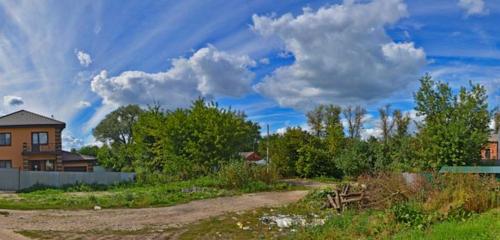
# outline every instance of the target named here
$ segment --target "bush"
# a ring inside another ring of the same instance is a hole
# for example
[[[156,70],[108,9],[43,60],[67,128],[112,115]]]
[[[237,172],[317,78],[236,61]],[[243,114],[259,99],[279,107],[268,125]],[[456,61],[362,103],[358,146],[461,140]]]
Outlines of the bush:
[[[340,154],[335,160],[335,165],[342,171],[345,176],[356,177],[370,170],[371,164],[371,157],[368,156],[369,148],[368,144],[365,142],[357,140],[353,140]]]
[[[250,185],[255,185],[255,182],[260,182],[266,184],[273,184],[278,178],[277,170],[272,167],[268,169],[266,166],[262,166],[250,165],[241,161],[237,161],[224,165],[218,174],[218,177],[222,186],[224,187],[236,189],[248,187]]]
[[[391,212],[392,212],[395,218],[396,222],[401,223],[407,226],[414,227],[421,229],[427,226],[431,223],[432,218],[425,213],[422,208],[421,204],[412,201],[410,202],[406,202],[396,205],[391,208]]]
[[[461,209],[470,213],[480,213],[500,206],[500,190],[498,182],[492,177],[485,177],[475,174],[446,174],[444,175],[439,175],[434,178],[432,191],[429,193],[429,197],[425,203],[425,207],[427,211],[437,211],[444,217],[455,214],[464,215],[460,213]]]

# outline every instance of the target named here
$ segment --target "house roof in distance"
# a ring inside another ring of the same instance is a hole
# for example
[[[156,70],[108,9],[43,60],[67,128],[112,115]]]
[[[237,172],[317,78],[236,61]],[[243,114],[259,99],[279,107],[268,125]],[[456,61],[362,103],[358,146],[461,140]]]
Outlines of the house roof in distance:
[[[0,127],[28,126],[48,125],[65,127],[65,123],[61,121],[56,120],[52,118],[44,116],[31,112],[25,110],[21,110],[16,112],[5,115],[0,117]]]
[[[85,155],[73,152],[63,151],[62,152],[62,158],[63,162],[82,161],[96,161],[96,157],[90,156]]]
[[[259,155],[258,153],[254,152],[240,152],[239,155],[246,160],[253,161],[257,161],[262,159]]]

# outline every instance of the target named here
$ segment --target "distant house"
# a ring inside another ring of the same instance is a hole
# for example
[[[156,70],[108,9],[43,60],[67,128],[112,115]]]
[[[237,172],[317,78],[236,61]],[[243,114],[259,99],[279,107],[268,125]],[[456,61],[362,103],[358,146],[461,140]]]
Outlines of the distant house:
[[[500,148],[499,150],[500,133],[494,133],[489,137],[487,145],[481,149],[481,156],[482,160],[500,160],[499,153]]]
[[[17,168],[21,170],[36,171],[92,171],[96,161],[95,157],[86,156],[76,153],[67,152],[62,150],[62,139],[61,135],[66,125],[65,123],[57,120],[24,110],[22,110],[0,117],[0,168]]]
[[[261,158],[260,155],[258,153],[254,152],[240,152],[239,154],[245,161],[249,163],[261,165],[265,165],[266,164],[266,160]]]

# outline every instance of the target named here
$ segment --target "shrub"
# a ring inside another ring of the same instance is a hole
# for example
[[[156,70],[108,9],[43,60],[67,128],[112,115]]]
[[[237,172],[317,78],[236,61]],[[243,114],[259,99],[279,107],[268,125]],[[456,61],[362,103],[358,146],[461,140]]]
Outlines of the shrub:
[[[370,170],[371,162],[371,157],[367,154],[369,151],[369,147],[367,143],[362,141],[354,140],[348,144],[348,146],[342,151],[341,151],[340,155],[335,158],[335,165],[342,171],[345,176],[356,177]]]
[[[299,158],[296,164],[297,173],[298,173],[303,177],[308,177],[331,176],[339,177],[341,175],[335,166],[332,158],[330,154],[325,150],[318,146],[311,144],[302,146],[298,151],[299,153]]]
[[[230,163],[223,166],[221,170],[219,171],[218,176],[221,182],[220,184],[224,187],[233,188],[244,188],[256,182],[261,182],[265,184],[272,184],[278,179],[278,175],[276,169],[272,168],[268,168],[264,166],[260,166],[250,165],[245,163],[241,161]]]
[[[475,174],[447,174],[443,175],[439,175],[434,178],[432,191],[429,193],[429,197],[425,203],[425,207],[427,211],[437,211],[444,217],[455,214],[464,215],[460,212],[462,208],[465,212],[473,213],[471,212],[479,213],[500,206],[500,194],[498,182],[492,177],[485,177]]]
[[[416,227],[421,229],[427,226],[431,223],[432,217],[424,212],[420,203],[411,201],[410,202],[406,202],[395,205],[390,209],[393,214],[396,222],[401,223],[407,226]]]

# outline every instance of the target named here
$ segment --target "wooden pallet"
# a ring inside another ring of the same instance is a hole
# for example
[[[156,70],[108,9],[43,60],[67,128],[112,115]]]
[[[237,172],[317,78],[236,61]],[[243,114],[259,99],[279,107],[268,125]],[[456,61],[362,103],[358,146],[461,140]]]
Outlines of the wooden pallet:
[[[337,190],[333,190],[332,192],[327,194],[327,207],[330,207],[337,210],[338,212],[342,212],[345,208],[347,204],[362,201],[365,197],[364,191],[358,192],[349,192],[350,188],[347,184],[342,190],[342,191]]]

